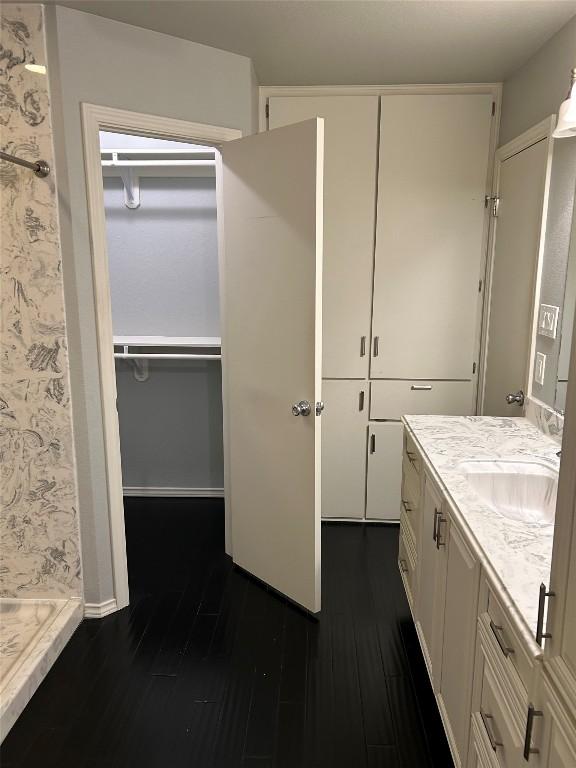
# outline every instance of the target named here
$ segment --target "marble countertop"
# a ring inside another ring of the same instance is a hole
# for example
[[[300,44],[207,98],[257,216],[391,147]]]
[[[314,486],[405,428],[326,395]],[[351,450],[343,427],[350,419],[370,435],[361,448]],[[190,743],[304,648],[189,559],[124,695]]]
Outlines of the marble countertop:
[[[559,468],[558,444],[524,418],[473,416],[449,416],[407,415],[403,420],[422,452],[438,484],[443,488],[462,527],[471,536],[488,575],[499,595],[511,610],[522,633],[534,643],[537,622],[539,589],[541,582],[549,584],[554,529],[554,525],[520,522],[506,518],[490,508],[476,493],[458,467],[460,462],[471,459],[542,458]]]

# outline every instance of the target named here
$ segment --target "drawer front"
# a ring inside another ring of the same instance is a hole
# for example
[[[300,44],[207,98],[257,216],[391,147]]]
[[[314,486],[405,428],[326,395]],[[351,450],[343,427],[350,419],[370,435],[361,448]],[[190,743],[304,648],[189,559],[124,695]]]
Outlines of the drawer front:
[[[520,687],[519,692],[521,699],[527,701],[528,693],[532,688],[532,682],[535,671],[536,660],[529,653],[514,627],[506,611],[489,586],[488,591],[488,605],[487,614],[483,618],[495,653],[500,657],[503,664],[510,677],[510,681],[515,689]]]
[[[371,382],[371,393],[370,418],[391,420],[398,419],[407,414],[471,415],[474,411],[473,406],[473,383],[469,381],[430,381],[383,380]]]
[[[410,461],[405,454],[403,461],[402,476],[401,514],[405,517],[413,535],[415,544],[418,542],[420,522],[420,478],[413,469]]]
[[[518,768],[522,756],[522,747],[521,738],[514,723],[513,717],[509,709],[503,692],[498,683],[498,677],[491,664],[485,656],[483,667],[480,711],[474,714],[481,724],[484,737],[486,738],[490,750],[499,768]]]
[[[471,747],[470,764],[469,768],[499,768],[498,762],[486,733],[483,721],[479,714],[472,715],[471,736]]]
[[[409,604],[412,611],[413,609],[413,599],[414,581],[416,569],[416,564],[410,540],[410,535],[402,521],[401,523],[399,541],[399,545],[398,564]]]

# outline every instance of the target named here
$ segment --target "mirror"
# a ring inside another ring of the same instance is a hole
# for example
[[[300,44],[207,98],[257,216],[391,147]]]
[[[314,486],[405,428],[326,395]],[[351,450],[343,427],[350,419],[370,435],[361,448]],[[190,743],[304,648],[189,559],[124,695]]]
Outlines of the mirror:
[[[536,306],[537,327],[535,341],[531,395],[557,411],[564,412],[567,380],[576,301],[576,137],[556,140],[554,144],[540,288]]]

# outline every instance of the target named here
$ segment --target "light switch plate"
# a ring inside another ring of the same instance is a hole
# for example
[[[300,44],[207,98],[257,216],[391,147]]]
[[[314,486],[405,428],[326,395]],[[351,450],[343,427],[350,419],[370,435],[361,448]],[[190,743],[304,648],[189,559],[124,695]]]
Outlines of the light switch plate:
[[[535,360],[535,370],[534,374],[535,382],[540,385],[544,385],[546,362],[546,355],[542,353],[536,353]]]
[[[541,304],[540,306],[538,322],[538,334],[544,336],[554,339],[556,338],[559,311],[559,307],[553,305]]]

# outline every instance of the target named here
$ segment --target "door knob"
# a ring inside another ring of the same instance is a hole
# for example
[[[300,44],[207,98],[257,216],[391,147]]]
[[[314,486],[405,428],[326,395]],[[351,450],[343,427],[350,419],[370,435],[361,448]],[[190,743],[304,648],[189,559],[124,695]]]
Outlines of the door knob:
[[[311,412],[311,407],[310,403],[306,400],[302,400],[296,404],[292,405],[292,414],[295,416],[309,416]]]
[[[524,393],[521,389],[516,393],[511,393],[506,396],[506,401],[509,405],[516,404],[520,406],[524,406],[525,397]]]

